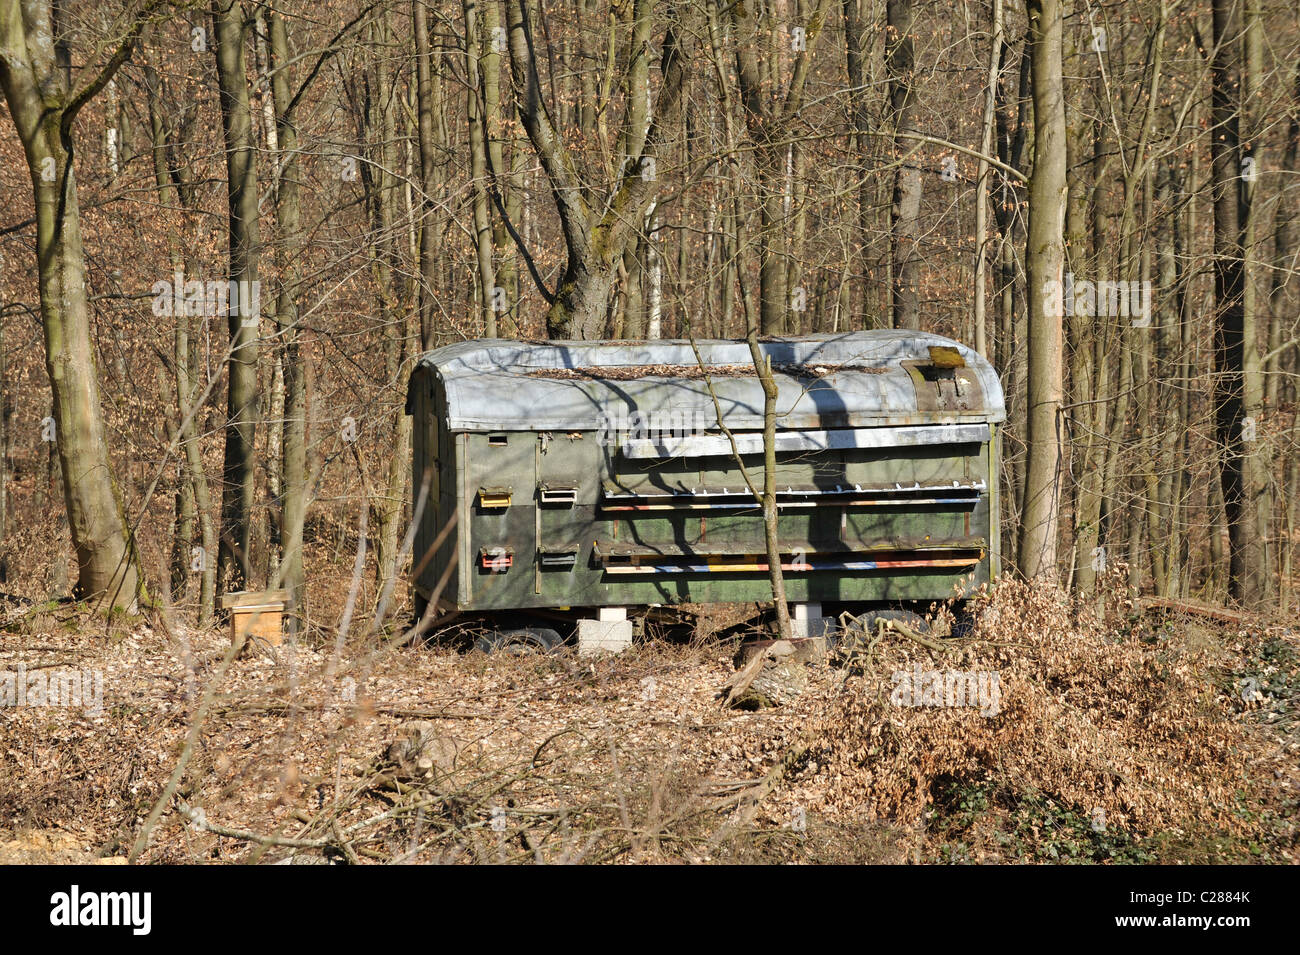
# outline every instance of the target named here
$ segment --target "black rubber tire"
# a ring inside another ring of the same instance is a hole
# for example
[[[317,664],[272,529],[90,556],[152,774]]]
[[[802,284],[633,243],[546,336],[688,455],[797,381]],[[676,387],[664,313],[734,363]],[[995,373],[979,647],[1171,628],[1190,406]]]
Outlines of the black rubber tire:
[[[963,639],[973,635],[978,618],[970,611],[962,608],[954,611],[954,618],[951,629],[948,635],[948,639]]]
[[[416,590],[412,592],[413,614],[412,626],[418,625],[423,618],[429,604],[428,599]]]
[[[508,653],[518,655],[546,653],[552,652],[563,645],[563,638],[553,629],[542,627],[528,627],[510,630],[493,630],[479,636],[475,641],[474,648],[485,653]]]

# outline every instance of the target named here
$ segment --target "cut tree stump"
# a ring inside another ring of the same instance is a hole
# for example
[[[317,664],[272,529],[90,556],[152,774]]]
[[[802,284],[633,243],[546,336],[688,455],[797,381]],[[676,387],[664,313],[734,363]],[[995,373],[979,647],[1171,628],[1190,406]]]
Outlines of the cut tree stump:
[[[824,665],[827,661],[827,640],[823,637],[808,637],[806,638],[794,638],[789,641],[794,650],[793,659],[798,662],[810,665]],[[778,642],[775,638],[743,642],[732,659],[738,671],[743,668],[754,656]]]
[[[409,784],[428,782],[450,774],[463,747],[458,741],[439,732],[432,722],[425,720],[412,720],[400,724],[396,730],[396,735],[375,767],[387,777],[398,783]]]
[[[719,692],[724,708],[756,709],[781,706],[800,695],[807,686],[807,665],[796,657],[797,651],[791,640],[775,640],[758,650]]]

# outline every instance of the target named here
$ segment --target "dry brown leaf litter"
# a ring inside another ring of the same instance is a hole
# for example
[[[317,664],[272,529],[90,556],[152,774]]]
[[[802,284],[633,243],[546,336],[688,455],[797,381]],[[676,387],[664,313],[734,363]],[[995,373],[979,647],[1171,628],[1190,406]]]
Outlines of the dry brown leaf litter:
[[[614,659],[483,657],[430,648],[348,647],[328,684],[329,652],[304,648],[234,662],[185,776],[178,798],[214,825],[270,839],[314,844],[341,830],[357,861],[741,859],[757,843],[734,839],[730,849],[710,839],[731,822],[741,835],[775,834],[787,855],[820,832],[827,843],[867,846],[875,860],[925,858],[924,827],[938,780],[988,780],[1094,811],[1137,834],[1204,828],[1246,832],[1252,825],[1233,812],[1238,792],[1294,769],[1296,752],[1244,722],[1219,680],[1233,651],[1219,640],[1147,643],[1114,627],[1122,606],[1098,616],[1051,591],[1004,583],[995,590],[973,639],[939,655],[900,638],[879,641],[866,668],[813,670],[805,694],[780,709],[741,714],[719,710],[715,690],[733,671],[730,645],[692,648],[653,643]],[[178,758],[199,695],[227,644],[219,631],[185,633],[196,666],[159,629],[143,624],[115,644],[94,630],[0,635],[0,669],[66,659],[104,670],[106,713],[98,718],[54,708],[5,710],[0,738],[0,840],[6,844],[35,833],[67,833],[90,855],[124,856]],[[903,708],[890,704],[891,673],[924,668],[997,671],[1001,681],[1001,710],[990,718],[975,708]],[[240,861],[312,854],[218,834],[172,808],[161,820],[141,861]],[[387,782],[374,766],[410,720],[428,721],[443,737],[436,781]],[[800,746],[802,755],[770,788],[756,786]]]

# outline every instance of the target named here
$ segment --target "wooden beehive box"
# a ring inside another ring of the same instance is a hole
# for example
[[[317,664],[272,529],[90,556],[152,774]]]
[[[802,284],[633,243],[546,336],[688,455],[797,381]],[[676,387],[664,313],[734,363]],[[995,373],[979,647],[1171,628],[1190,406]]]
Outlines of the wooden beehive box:
[[[221,607],[231,611],[232,641],[242,645],[249,637],[272,646],[279,646],[282,642],[283,613],[289,598],[288,590],[280,589],[268,591],[235,592],[224,595],[221,599]]]

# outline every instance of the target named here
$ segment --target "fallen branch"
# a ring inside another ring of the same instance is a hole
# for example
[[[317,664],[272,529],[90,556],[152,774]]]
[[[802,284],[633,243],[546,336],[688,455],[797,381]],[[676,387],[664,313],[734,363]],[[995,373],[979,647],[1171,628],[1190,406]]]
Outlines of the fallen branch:
[[[789,749],[765,776],[752,786],[721,801],[716,808],[723,808],[733,804],[738,807],[732,817],[710,837],[709,844],[716,846],[720,844],[734,832],[750,824],[762,800],[774,790],[807,752],[812,742],[811,734],[806,734],[799,742]]]
[[[1242,625],[1259,620],[1259,614],[1251,611],[1232,609],[1192,600],[1155,597],[1141,597],[1134,600],[1134,608],[1144,612],[1163,611],[1188,614],[1203,617],[1225,623]]]
[[[335,844],[335,840],[321,839],[309,840],[263,835],[246,830],[241,830],[209,822],[204,814],[191,808],[188,804],[179,801],[178,806],[180,811],[192,825],[199,829],[219,836],[257,843],[261,845],[303,849],[322,849]]]

